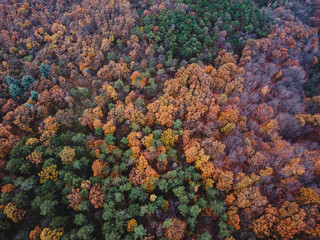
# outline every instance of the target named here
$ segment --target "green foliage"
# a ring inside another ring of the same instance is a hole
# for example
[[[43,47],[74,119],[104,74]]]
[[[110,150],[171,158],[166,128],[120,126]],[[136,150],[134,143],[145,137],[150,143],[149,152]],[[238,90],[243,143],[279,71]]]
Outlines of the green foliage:
[[[73,221],[75,225],[76,224],[78,226],[80,226],[84,224],[86,220],[86,218],[84,214],[80,213],[76,215],[75,216],[75,217]]]
[[[227,224],[221,221],[220,223],[219,221],[219,232],[218,236],[221,238],[231,237],[229,236],[231,235],[230,232],[229,228]]]
[[[46,200],[42,202],[40,206],[40,214],[44,216],[52,216],[54,214],[56,206],[60,203],[58,201]]]
[[[12,97],[12,98],[16,100],[17,98],[17,96],[21,96],[23,93],[22,89],[17,85],[13,84],[12,84],[10,85],[9,86],[9,91]]]
[[[87,240],[92,239],[92,235],[94,231],[94,226],[91,224],[87,224],[89,225],[86,225],[80,228],[77,234],[78,238],[80,239]]]
[[[112,145],[115,143],[113,142],[117,139],[111,134],[108,134],[105,138],[104,140],[107,144]]]
[[[22,58],[23,61],[32,62],[33,58],[34,59],[33,55],[28,55]]]
[[[135,240],[138,239],[143,239],[147,234],[146,228],[145,230],[143,226],[143,225],[140,224],[140,225],[134,228],[134,238]]]
[[[168,219],[167,219],[164,221],[162,226],[164,227],[162,228],[167,228],[171,226],[172,224],[172,219],[170,218]]]
[[[19,80],[16,79],[8,75],[6,77],[6,81],[8,85],[18,85],[19,84]]]
[[[95,131],[95,135],[97,136],[101,136],[103,133],[103,129],[101,128],[96,128]]]
[[[86,135],[82,133],[78,133],[72,137],[71,142],[76,145],[81,146],[79,145],[84,145],[86,142]]]
[[[216,200],[212,202],[211,201],[210,205],[213,210],[214,211],[216,215],[220,216],[222,215],[226,212],[227,208],[224,202],[217,200]]]
[[[173,124],[175,130],[180,130],[182,127],[182,121],[179,119],[178,119],[174,121]]]
[[[28,75],[27,76],[23,76],[22,79],[21,84],[23,88],[25,91],[29,90],[30,85],[36,81],[34,78]]]
[[[69,216],[57,216],[59,217],[54,217],[51,221],[49,225],[50,228],[54,229],[59,227],[63,227],[66,226],[70,218]]]
[[[32,91],[31,90],[31,94],[30,98],[35,101],[38,101],[38,92]]]
[[[212,237],[209,232],[205,232],[197,236],[197,240],[211,240],[212,238]]]
[[[133,187],[130,192],[129,197],[130,200],[132,201],[141,202],[141,203],[145,201],[146,197],[146,195],[145,190],[139,187]]]
[[[124,85],[123,80],[122,82],[119,78],[115,83],[114,88],[117,89],[121,89]]]
[[[173,190],[174,194],[179,198],[185,196],[186,192],[185,194],[185,187],[183,186],[179,187],[178,187],[174,189]]]
[[[210,2],[204,0],[196,1],[190,0],[180,1],[188,5],[188,9],[177,7],[173,9],[166,9],[162,10],[159,16],[146,16],[143,20],[144,30],[149,41],[155,41],[156,44],[162,46],[158,48],[158,53],[163,54],[165,51],[169,60],[175,57],[181,60],[189,60],[189,62],[196,62],[198,57],[208,62],[212,62],[212,55],[217,53],[214,42],[218,40],[217,31],[221,31],[226,30],[226,33],[231,43],[235,44],[236,51],[239,46],[245,44],[234,40],[245,34],[257,34],[259,37],[266,36],[268,29],[268,25],[263,15],[257,7],[249,0],[232,2],[225,0],[221,0]],[[151,31],[156,25],[160,29],[156,32]],[[196,14],[190,14],[190,11]],[[206,52],[206,54],[199,54]]]
[[[48,78],[51,70],[50,66],[44,63],[41,63],[39,67],[39,69],[41,73],[42,77],[47,78]]]

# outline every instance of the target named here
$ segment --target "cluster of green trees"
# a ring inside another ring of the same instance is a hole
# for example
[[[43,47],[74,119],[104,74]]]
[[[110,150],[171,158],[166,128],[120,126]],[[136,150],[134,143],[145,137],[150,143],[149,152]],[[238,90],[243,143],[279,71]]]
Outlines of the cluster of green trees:
[[[238,1],[230,1],[224,0],[214,1],[200,0],[202,1],[185,0],[178,2],[173,9],[163,9],[158,16],[154,13],[150,16],[148,15],[143,18],[142,24],[146,35],[149,41],[154,41],[157,45],[155,48],[158,54],[164,54],[169,58],[194,62],[198,59],[210,63],[219,50],[217,43],[219,40],[219,31],[226,31],[225,41],[231,43],[234,49],[238,54],[245,42],[248,38],[257,37],[263,37],[267,35],[269,25],[261,11],[253,4],[252,0]],[[182,8],[181,4],[185,4]]]

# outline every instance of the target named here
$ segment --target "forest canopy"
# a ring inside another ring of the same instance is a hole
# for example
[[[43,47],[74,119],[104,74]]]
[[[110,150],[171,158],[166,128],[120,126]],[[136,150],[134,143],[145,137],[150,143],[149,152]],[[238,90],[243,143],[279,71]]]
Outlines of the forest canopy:
[[[204,0],[78,0],[1,0],[0,6],[0,239],[9,240],[154,240],[177,240],[320,239],[320,76],[319,53],[320,1],[312,0],[218,0],[214,1]]]

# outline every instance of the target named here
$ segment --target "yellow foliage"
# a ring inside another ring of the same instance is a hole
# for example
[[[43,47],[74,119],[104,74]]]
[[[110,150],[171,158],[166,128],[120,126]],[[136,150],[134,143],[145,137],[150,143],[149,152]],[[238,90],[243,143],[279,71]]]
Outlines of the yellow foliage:
[[[281,70],[276,74],[275,78],[278,79],[282,76],[282,71]]]
[[[3,211],[5,215],[15,223],[17,223],[22,220],[26,212],[25,210],[18,210],[16,206],[11,202],[8,204],[7,204]]]
[[[2,61],[2,65],[7,69],[8,72],[9,70],[9,65],[6,61]]]
[[[151,194],[153,195],[150,195],[150,201],[153,202],[157,199],[157,196],[155,194]]]
[[[61,227],[51,230],[50,228],[45,228],[41,231],[40,238],[42,240],[58,240],[62,238],[60,237],[62,237],[64,233],[64,229]]]
[[[117,100],[117,93],[115,89],[110,85],[109,84],[105,84],[101,87],[105,90],[105,93],[107,97],[111,97],[113,100]]]
[[[153,139],[153,134],[149,134],[149,135],[144,137],[142,140],[143,145],[148,149],[151,147]]]
[[[178,139],[178,134],[174,134],[172,130],[172,129],[168,128],[170,129],[168,129],[161,134],[161,141],[163,142],[167,149],[171,149],[171,148]]]
[[[50,166],[45,168],[39,173],[38,174],[40,177],[40,182],[42,185],[45,181],[49,180],[49,179],[53,181],[57,181],[58,179],[58,171],[56,170],[57,166],[58,165],[52,165]]]
[[[127,224],[127,232],[133,232],[135,227],[137,226],[137,222],[134,218],[130,220],[129,220]]]
[[[36,138],[29,138],[25,144],[27,146],[31,146],[38,143],[40,141]]]
[[[270,167],[266,167],[265,169],[261,169],[259,172],[260,176],[268,176],[273,175],[274,172],[272,168]]]
[[[60,153],[59,155],[61,158],[62,163],[66,165],[68,164],[72,164],[75,158],[75,149],[70,148],[72,147],[66,146]]]

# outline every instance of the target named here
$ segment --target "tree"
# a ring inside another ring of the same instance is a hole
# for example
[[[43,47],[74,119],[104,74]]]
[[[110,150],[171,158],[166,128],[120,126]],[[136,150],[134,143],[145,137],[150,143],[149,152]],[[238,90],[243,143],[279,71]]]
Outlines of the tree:
[[[134,229],[138,226],[137,221],[133,218],[129,220],[127,224],[127,232],[134,232]]]
[[[141,225],[136,226],[134,229],[134,238],[135,240],[138,239],[143,239],[147,234],[147,230],[142,226],[144,225],[139,224]]]
[[[275,207],[271,207],[271,205],[267,205],[269,206],[265,209],[265,215],[262,216],[258,219],[253,222],[252,226],[253,230],[258,237],[262,238],[265,236],[270,237],[272,234],[273,229],[272,228],[275,223],[277,219],[278,212],[276,208]]]
[[[81,196],[80,189],[78,188],[76,189],[72,189],[72,193],[67,195],[68,200],[69,198],[70,204],[69,206],[71,207],[76,211],[78,211],[78,206],[81,202],[82,200],[83,202],[84,198],[85,197]]]
[[[42,77],[47,78],[48,78],[51,70],[50,66],[44,63],[41,63],[39,67],[39,69],[41,73]]]
[[[42,229],[41,228],[38,224],[32,231],[31,230],[29,236],[30,240],[39,240]]]
[[[42,184],[48,180],[56,181],[58,180],[58,176],[57,165],[51,165],[51,166],[43,168],[43,170],[39,173],[38,174],[40,178],[40,183]]]
[[[171,149],[176,141],[178,140],[178,134],[174,134],[172,130],[172,129],[169,128],[161,134],[161,140],[165,145],[167,149]]]
[[[95,208],[99,208],[103,206],[105,194],[103,192],[102,194],[101,185],[96,183],[91,187],[89,195],[89,199],[91,203],[94,207]]]
[[[55,229],[51,229],[46,227],[47,228],[43,228],[40,235],[40,240],[60,240],[64,233],[64,229],[61,227]]]
[[[66,165],[71,164],[74,162],[76,154],[75,153],[75,149],[70,148],[72,147],[67,146],[65,147],[64,147],[62,151],[61,151],[59,155],[61,158],[62,163]]]
[[[11,95],[13,99],[17,100],[17,97],[22,95],[23,93],[22,89],[17,85],[13,84],[9,85],[9,90]]]
[[[298,202],[303,205],[312,204],[320,204],[320,197],[319,195],[314,189],[310,188],[303,188],[305,187],[301,188],[299,193],[297,197],[296,198],[297,202]]]
[[[42,161],[44,161],[42,152],[34,151],[26,157],[27,160],[32,163],[36,165],[37,166],[42,163],[44,162]]]
[[[34,78],[28,75],[27,76],[23,76],[22,79],[21,84],[24,90],[27,91],[29,90],[30,85],[36,81]]]
[[[15,188],[14,187],[12,184],[7,184],[3,186],[2,185],[1,191],[2,193],[7,194],[13,191],[14,191]]]
[[[130,78],[132,82],[130,83],[133,85],[139,88],[143,88],[146,84],[146,82],[147,82],[145,78],[139,71],[135,71],[135,73],[134,71]]]
[[[92,234],[94,231],[94,226],[91,224],[89,224],[84,226],[79,229],[77,235],[79,239],[87,240],[92,239]]]
[[[186,227],[186,223],[176,218],[172,218],[172,221],[170,226],[166,228],[165,235],[168,239],[176,240],[180,240],[184,238]]]
[[[11,202],[7,204],[4,209],[3,212],[7,217],[15,223],[21,222],[23,218],[26,213],[26,211],[22,209],[19,209]]]

